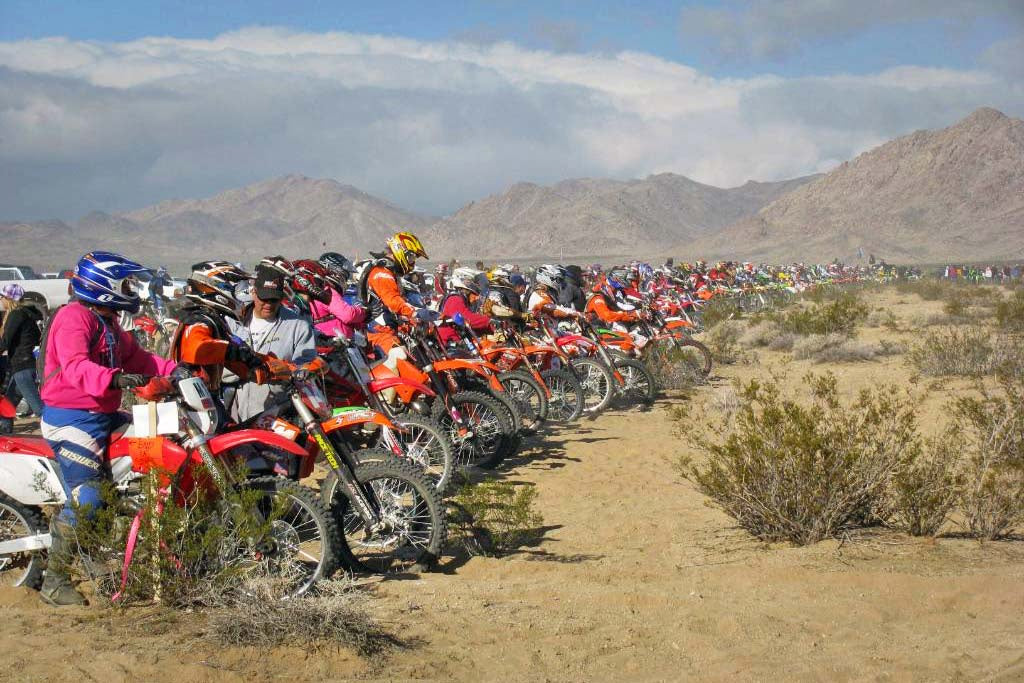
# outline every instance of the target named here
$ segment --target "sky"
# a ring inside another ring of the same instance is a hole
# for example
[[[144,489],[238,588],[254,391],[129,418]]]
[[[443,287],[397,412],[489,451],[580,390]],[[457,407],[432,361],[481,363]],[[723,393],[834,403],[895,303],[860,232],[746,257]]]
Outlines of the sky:
[[[629,178],[672,171],[718,187],[822,172],[902,133],[949,125],[983,105],[1024,117],[1024,0],[930,0],[570,1],[411,2],[369,3],[252,0],[212,2],[0,0],[0,219],[76,219],[93,210],[115,212],[177,197],[200,197],[288,173],[337,179],[414,211],[441,216],[519,181],[547,183],[578,176]]]

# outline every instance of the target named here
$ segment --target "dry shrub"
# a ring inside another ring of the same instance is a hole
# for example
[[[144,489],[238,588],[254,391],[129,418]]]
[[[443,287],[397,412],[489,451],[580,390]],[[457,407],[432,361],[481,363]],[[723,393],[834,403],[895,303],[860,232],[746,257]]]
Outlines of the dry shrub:
[[[740,318],[743,314],[735,299],[727,297],[717,296],[709,300],[704,306],[700,315],[700,320],[704,329],[710,329],[725,321]]]
[[[995,309],[995,315],[999,328],[1005,331],[1018,333],[1024,331],[1024,291],[1018,290],[1009,298],[998,302]]]
[[[963,327],[928,333],[909,353],[910,360],[921,373],[934,376],[956,376],[979,377],[1001,371],[1012,374],[1020,373],[1024,362],[1024,348],[1020,339],[1008,336],[994,335],[983,327]]]
[[[275,599],[273,591],[259,582],[247,583],[245,590],[233,593],[230,600],[209,614],[208,621],[212,634],[218,643],[228,646],[275,647],[283,645],[315,648],[327,645],[339,645],[351,648],[364,657],[378,657],[401,645],[401,641],[378,625],[371,617],[367,606],[368,598],[354,588],[348,580],[321,582],[315,592],[286,600]]]
[[[692,347],[684,347],[679,349],[669,343],[657,343],[644,358],[644,363],[652,375],[659,389],[672,390],[686,390],[704,382],[705,378],[702,373],[703,359]]]
[[[452,509],[449,518],[450,527],[455,530],[467,552],[475,555],[498,556],[509,553],[520,547],[538,542],[543,537],[543,516],[535,509],[536,489],[529,485],[517,485],[492,479],[468,485],[459,490],[450,502]]]
[[[869,308],[853,292],[844,292],[828,303],[822,303],[806,308],[791,310],[784,314],[777,316],[776,319],[784,331],[804,336],[813,334],[822,335],[838,334],[849,336],[854,334],[857,324],[867,317]]]
[[[945,280],[933,279],[921,279],[902,281],[896,285],[897,291],[903,294],[914,294],[926,301],[935,301],[943,299],[950,295],[955,285]]]
[[[749,532],[766,541],[787,540],[800,545],[817,542],[847,529],[877,522],[872,510],[877,509],[883,494],[908,449],[914,449],[918,441],[913,401],[889,387],[862,391],[856,400],[846,406],[839,400],[834,375],[806,375],[804,385],[811,391],[809,404],[782,397],[779,385],[773,381],[763,384],[755,380],[740,386],[740,406],[730,424],[683,418],[678,428],[709,453],[709,462],[701,468],[686,457],[680,459],[681,473]]]
[[[715,362],[722,364],[733,364],[744,360],[745,356],[739,345],[739,340],[745,329],[743,323],[733,320],[725,320],[708,329],[703,339],[704,342],[711,352]]]
[[[1015,377],[1004,376],[1000,379],[1001,393],[996,395],[983,390],[982,397],[962,397],[956,401],[953,414],[958,424],[966,429],[966,469],[962,500],[962,507],[966,525],[972,534],[982,540],[996,539],[1010,534],[1016,525],[1024,521],[1024,382],[1019,375]]]
[[[828,335],[813,335],[799,339],[793,347],[793,355],[795,359],[810,359],[816,363],[836,363],[870,361],[882,356],[893,355],[904,351],[900,345],[885,341],[875,344],[850,339],[843,335],[837,334]]]
[[[769,346],[784,333],[780,325],[773,320],[765,319],[752,323],[741,336],[739,341],[743,346],[755,348]]]
[[[956,506],[961,496],[962,475],[960,469],[962,442],[955,431],[950,430],[941,438],[929,441],[924,448],[912,447],[904,454],[904,462],[891,480],[884,499],[882,515],[894,526],[913,536],[936,536]]]
[[[799,338],[797,335],[790,333],[783,333],[769,343],[768,348],[773,351],[791,351]]]
[[[884,309],[875,309],[868,314],[865,320],[866,327],[885,327],[889,329],[894,329],[898,328],[898,322],[892,311]]]

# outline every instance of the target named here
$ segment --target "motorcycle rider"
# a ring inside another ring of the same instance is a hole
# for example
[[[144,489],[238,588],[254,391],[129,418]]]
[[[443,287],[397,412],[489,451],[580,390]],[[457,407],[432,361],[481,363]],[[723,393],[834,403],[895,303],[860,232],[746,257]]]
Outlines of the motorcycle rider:
[[[156,271],[149,284],[149,295],[158,316],[162,317],[165,311],[164,292],[164,288],[170,285],[171,281],[166,267],[161,265]]]
[[[525,281],[520,275],[512,273],[503,266],[492,270],[490,274],[490,289],[481,306],[481,312],[495,318],[513,321],[521,330],[524,323],[532,317],[525,311],[521,297],[521,292],[517,292],[513,284],[514,279],[520,281],[525,291]]]
[[[326,304],[315,301],[311,304],[311,311],[315,328],[320,332],[329,336],[341,335],[351,340],[355,331],[366,320],[366,309],[359,305],[348,302],[344,295],[346,286],[355,270],[354,264],[338,252],[326,252],[319,257],[319,264],[327,271],[324,276],[331,291],[330,301]]]
[[[50,529],[52,543],[48,557],[48,566],[40,594],[42,601],[54,606],[84,605],[84,599],[71,583],[70,570],[74,560],[73,541],[79,515],[86,515],[102,505],[100,485],[105,476],[104,455],[112,432],[125,422],[118,412],[124,388],[135,388],[142,398],[156,397],[167,386],[160,376],[172,373],[176,363],[142,349],[134,337],[119,326],[118,312],[136,313],[140,307],[137,277],[147,269],[124,257],[110,252],[93,251],[80,258],[70,282],[74,300],[58,310],[50,324],[44,350],[45,355],[41,396],[44,404],[40,431],[55,455],[66,502],[62,510],[51,518]]]
[[[576,319],[582,317],[582,313],[572,308],[557,304],[557,297],[565,277],[564,270],[559,266],[546,264],[540,266],[535,273],[534,289],[529,298],[527,306],[528,312],[535,316],[546,315],[559,319]]]
[[[480,298],[480,288],[478,278],[482,271],[467,267],[456,268],[450,277],[450,290],[441,302],[440,309],[444,320],[453,320],[459,314],[465,323],[478,334],[485,334],[491,332],[491,318],[487,315],[474,311],[471,306]],[[450,323],[439,325],[438,333],[442,342],[446,344],[452,343],[458,339],[458,335]]]
[[[603,276],[593,288],[593,292],[587,301],[585,312],[594,320],[603,322],[611,326],[617,323],[624,325],[640,321],[641,315],[635,310],[625,310],[621,308],[617,295],[625,289],[624,283],[620,280],[618,271],[612,270],[607,275]]]
[[[268,381],[271,374],[290,371],[290,367],[284,368],[275,359],[262,357],[235,336],[229,322],[237,322],[246,304],[253,300],[253,288],[249,273],[226,261],[213,260],[195,264],[187,281],[186,304],[182,311],[182,321],[171,344],[169,356],[188,365],[200,367],[206,373],[211,392],[218,396],[225,368],[242,380]],[[223,413],[223,404],[218,407]]]

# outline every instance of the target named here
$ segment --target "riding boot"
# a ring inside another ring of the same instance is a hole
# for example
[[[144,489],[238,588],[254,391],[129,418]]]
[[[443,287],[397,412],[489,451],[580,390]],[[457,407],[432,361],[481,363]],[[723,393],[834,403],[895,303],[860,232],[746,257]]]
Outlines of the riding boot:
[[[57,519],[55,514],[50,521],[51,546],[48,553],[48,564],[40,594],[41,600],[54,607],[84,605],[86,600],[71,584],[70,573],[75,557],[73,542],[76,530],[71,525]]]

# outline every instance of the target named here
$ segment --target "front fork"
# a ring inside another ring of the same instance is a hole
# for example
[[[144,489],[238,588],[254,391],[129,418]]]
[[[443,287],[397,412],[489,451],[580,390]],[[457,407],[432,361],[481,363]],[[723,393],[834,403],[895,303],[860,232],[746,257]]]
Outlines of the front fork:
[[[340,462],[341,455],[327,436],[316,417],[308,407],[300,400],[293,400],[293,404],[308,436],[316,442],[332,470],[336,473],[345,492],[370,535],[382,531],[383,522],[356,479],[352,468],[348,462]]]

